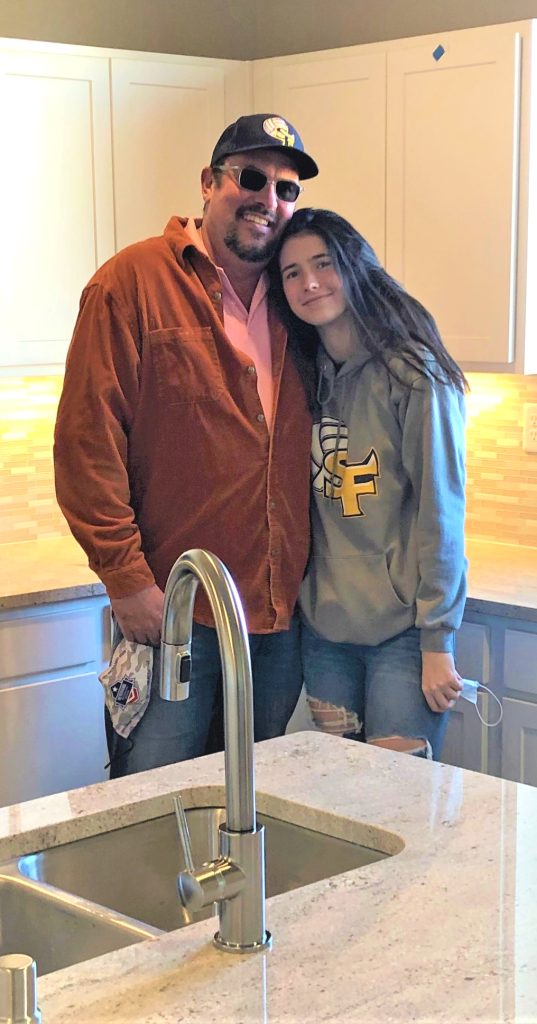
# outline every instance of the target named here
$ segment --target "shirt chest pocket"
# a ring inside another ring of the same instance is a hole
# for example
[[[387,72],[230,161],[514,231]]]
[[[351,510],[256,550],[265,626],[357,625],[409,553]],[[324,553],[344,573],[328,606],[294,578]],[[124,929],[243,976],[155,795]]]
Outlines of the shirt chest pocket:
[[[224,392],[224,381],[213,335],[211,329],[207,327],[197,328],[171,328],[150,332],[148,338],[151,360],[155,375],[158,397],[169,406],[184,405],[216,400]]]

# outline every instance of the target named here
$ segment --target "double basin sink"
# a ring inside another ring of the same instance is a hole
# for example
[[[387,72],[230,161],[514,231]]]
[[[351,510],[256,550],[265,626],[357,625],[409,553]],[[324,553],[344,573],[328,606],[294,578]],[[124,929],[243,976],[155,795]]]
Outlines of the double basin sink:
[[[23,951],[36,959],[38,974],[42,975],[184,926],[216,913],[216,904],[194,915],[183,909],[176,894],[176,875],[186,867],[178,840],[174,813],[123,827],[15,859],[0,866],[0,954]],[[401,837],[383,830],[368,829],[368,840],[378,844],[378,849],[258,813],[258,821],[266,826],[266,895],[270,897],[385,858],[403,849]],[[225,810],[219,806],[187,809],[186,813],[196,866],[218,855],[218,828],[225,820]]]

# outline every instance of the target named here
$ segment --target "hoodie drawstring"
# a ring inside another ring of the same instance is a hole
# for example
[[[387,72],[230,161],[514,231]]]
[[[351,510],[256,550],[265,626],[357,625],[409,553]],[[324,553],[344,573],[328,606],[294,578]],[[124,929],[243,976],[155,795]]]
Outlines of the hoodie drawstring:
[[[334,367],[330,363],[330,374],[326,372],[328,364],[323,359],[319,369],[319,377],[317,389],[317,399],[322,413],[322,408],[332,397],[334,391],[335,379]],[[334,499],[334,478],[336,474],[337,459],[343,424],[340,416],[338,415],[337,421],[335,446],[334,450],[329,482],[330,491],[329,498]],[[343,382],[343,394],[340,408],[344,408],[345,402],[345,392],[347,388],[347,379],[345,378]],[[326,395],[322,394],[324,381],[326,384]]]

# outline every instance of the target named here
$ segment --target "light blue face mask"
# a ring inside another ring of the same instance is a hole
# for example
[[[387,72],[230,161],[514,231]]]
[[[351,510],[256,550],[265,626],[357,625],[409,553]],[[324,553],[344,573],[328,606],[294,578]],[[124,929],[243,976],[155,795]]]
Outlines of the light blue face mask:
[[[500,724],[503,717],[503,707],[500,700],[497,697],[489,688],[477,681],[463,678],[462,680],[463,688],[460,696],[475,705],[478,716],[485,727],[489,728],[493,728]],[[499,714],[497,720],[493,722],[487,722],[482,715],[478,703],[478,689],[486,691],[496,702],[499,708]]]

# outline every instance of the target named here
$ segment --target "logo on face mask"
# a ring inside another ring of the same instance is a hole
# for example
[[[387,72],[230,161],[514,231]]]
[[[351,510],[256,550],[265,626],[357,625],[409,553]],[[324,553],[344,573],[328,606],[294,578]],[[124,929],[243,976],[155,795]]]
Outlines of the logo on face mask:
[[[312,463],[312,486],[314,491],[330,499],[341,501],[342,513],[343,517],[362,516],[366,514],[360,504],[360,498],[365,495],[378,495],[376,478],[380,476],[378,457],[373,448],[362,462],[348,464],[348,428],[337,420],[324,416],[320,424],[315,424],[313,428]]]
[[[287,124],[282,118],[276,117],[266,118],[263,124],[263,130],[272,138],[276,139],[285,146],[294,146],[295,140],[295,136],[291,133]]]

